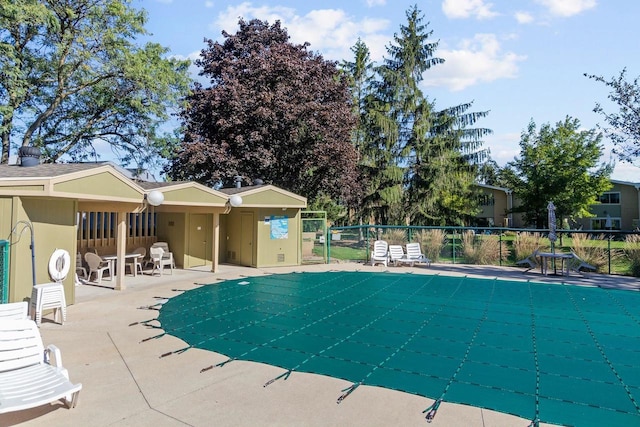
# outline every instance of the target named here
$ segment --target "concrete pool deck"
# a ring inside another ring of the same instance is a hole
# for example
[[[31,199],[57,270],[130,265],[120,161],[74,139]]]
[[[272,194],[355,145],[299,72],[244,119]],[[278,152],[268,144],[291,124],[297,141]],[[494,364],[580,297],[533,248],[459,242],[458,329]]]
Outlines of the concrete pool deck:
[[[343,380],[312,374],[294,372],[286,381],[277,381],[265,388],[264,383],[284,372],[279,368],[254,362],[236,361],[200,373],[202,369],[226,360],[227,356],[198,349],[161,356],[185,348],[185,342],[169,335],[146,340],[163,332],[137,323],[157,317],[158,312],[146,307],[203,283],[249,276],[307,271],[350,270],[408,272],[419,274],[463,275],[574,284],[639,290],[640,282],[637,278],[591,274],[570,277],[544,276],[534,271],[524,274],[518,268],[436,264],[431,267],[385,267],[351,263],[260,269],[221,265],[218,273],[201,270],[174,270],[174,275],[126,277],[127,289],[120,291],[89,285],[76,287],[76,304],[67,308],[67,320],[64,325],[52,322],[52,314],[44,316],[41,331],[45,345],[54,344],[61,348],[63,364],[69,371],[72,382],[83,384],[77,407],[68,411],[60,404],[49,405],[0,416],[0,426],[247,426],[360,426],[423,426],[427,423],[422,412],[434,402],[429,398],[376,387],[361,386],[339,405],[335,400],[351,383]],[[441,405],[431,425],[437,426],[527,426],[532,421],[509,415],[464,405],[445,403]]]

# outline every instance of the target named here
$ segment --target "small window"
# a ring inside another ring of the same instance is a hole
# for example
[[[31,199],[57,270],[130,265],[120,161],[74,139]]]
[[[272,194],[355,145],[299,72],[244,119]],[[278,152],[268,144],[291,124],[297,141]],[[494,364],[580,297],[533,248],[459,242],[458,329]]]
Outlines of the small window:
[[[591,230],[621,230],[621,218],[610,218],[611,224],[610,228],[607,227],[607,218],[592,218],[591,221]]]
[[[603,193],[599,198],[599,202],[603,204],[620,204],[620,193],[618,192],[606,192],[608,193]]]
[[[478,196],[478,201],[480,206],[494,206],[495,204],[495,198],[490,194],[483,194]]]

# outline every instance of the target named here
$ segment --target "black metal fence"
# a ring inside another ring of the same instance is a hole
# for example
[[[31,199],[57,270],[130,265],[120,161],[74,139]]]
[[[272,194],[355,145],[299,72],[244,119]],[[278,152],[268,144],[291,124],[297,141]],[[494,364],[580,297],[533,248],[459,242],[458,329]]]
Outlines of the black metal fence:
[[[327,244],[327,254],[328,262],[350,261],[355,262],[369,262],[374,240],[384,240],[391,244],[403,245],[409,242],[416,241],[421,243],[422,251],[434,262],[440,263],[515,266],[517,262],[531,255],[535,250],[542,251],[574,252],[581,258],[598,269],[599,273],[640,276],[640,233],[634,232],[591,230],[556,230],[557,240],[549,241],[549,229],[523,229],[492,227],[443,227],[380,225],[330,227],[324,240]]]

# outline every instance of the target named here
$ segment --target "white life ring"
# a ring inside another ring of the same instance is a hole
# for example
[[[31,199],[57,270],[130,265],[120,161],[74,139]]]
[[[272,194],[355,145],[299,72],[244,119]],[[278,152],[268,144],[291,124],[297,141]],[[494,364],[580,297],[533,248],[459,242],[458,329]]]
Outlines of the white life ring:
[[[49,262],[48,267],[49,273],[52,279],[56,282],[60,282],[64,280],[68,274],[70,267],[70,257],[69,253],[65,250],[61,249],[56,249],[51,256]]]

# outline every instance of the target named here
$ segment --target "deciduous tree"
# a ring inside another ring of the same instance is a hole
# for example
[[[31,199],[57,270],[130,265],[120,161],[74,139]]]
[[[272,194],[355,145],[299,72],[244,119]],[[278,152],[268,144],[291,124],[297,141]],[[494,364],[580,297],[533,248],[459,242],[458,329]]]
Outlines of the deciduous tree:
[[[240,19],[237,34],[222,33],[225,40],[221,43],[209,40],[197,63],[202,69],[202,75],[210,80],[209,86],[197,85],[188,100],[188,107],[182,112],[186,136],[169,169],[169,175],[176,179],[193,179],[210,186],[222,183],[229,184],[234,176],[240,175],[247,184],[257,178],[313,199],[325,193],[346,205],[353,200],[359,186],[356,150],[349,137],[355,122],[346,80],[342,78],[334,62],[324,60],[321,55],[308,50],[308,44],[297,45],[290,42],[287,32],[278,21],[271,25],[259,20],[244,21]]]
[[[6,0],[0,3],[0,105],[2,148],[1,163],[8,163],[11,147],[30,145],[40,147],[45,156],[45,161],[54,162],[67,154],[72,161],[96,157],[96,144],[106,142],[123,164],[136,163],[140,168],[165,153],[171,138],[160,130],[172,110],[186,94],[189,86],[188,62],[165,58],[169,50],[155,43],[140,44],[138,38],[147,34],[144,28],[146,13],[130,7],[130,0]]]
[[[564,121],[559,122],[553,127],[549,124],[542,125],[538,130],[533,120],[529,125],[528,129],[522,133],[520,144],[520,157],[507,164],[502,171],[502,178],[514,192],[521,203],[512,210],[523,213],[525,221],[539,228],[545,227],[548,216],[547,206],[550,200],[554,203],[559,224],[562,218],[591,216],[588,208],[596,202],[599,195],[611,187],[609,178],[612,171],[612,164],[599,164],[603,148],[602,143],[602,134],[593,130],[580,130],[580,123],[578,119],[566,117]]]
[[[609,100],[617,104],[619,108],[618,113],[610,113],[598,102],[594,108],[594,112],[601,114],[610,127],[604,127],[605,134],[614,144],[614,152],[621,160],[633,163],[640,155],[640,77],[636,77],[633,81],[627,81],[626,69],[622,69],[619,76],[606,80],[601,76],[584,74],[589,78],[593,79],[608,86],[611,90],[608,96]]]

